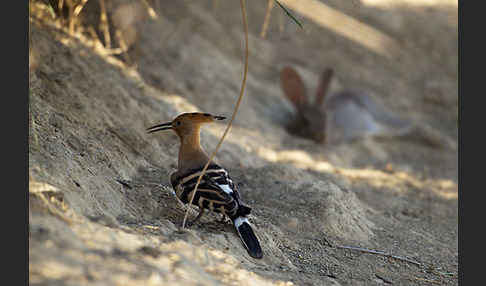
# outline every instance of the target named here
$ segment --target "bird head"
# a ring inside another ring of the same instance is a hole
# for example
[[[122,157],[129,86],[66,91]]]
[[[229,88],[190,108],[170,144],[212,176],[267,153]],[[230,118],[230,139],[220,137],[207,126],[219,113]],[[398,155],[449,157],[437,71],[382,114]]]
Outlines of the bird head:
[[[218,116],[207,113],[193,112],[195,113],[184,113],[179,115],[174,119],[172,121],[156,125],[147,129],[147,133],[151,133],[164,130],[174,130],[179,137],[187,136],[193,132],[198,132],[201,125],[205,123],[210,123],[214,122],[218,120],[222,120],[227,119],[223,116]]]

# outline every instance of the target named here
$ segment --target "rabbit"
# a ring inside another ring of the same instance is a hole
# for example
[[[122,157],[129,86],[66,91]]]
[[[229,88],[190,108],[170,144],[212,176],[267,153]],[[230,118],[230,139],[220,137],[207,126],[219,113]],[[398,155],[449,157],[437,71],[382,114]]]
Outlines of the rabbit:
[[[383,105],[378,102],[365,92],[356,90],[343,90],[327,95],[332,78],[334,74],[334,70],[330,68],[325,69],[321,76],[317,90],[314,102],[310,102],[302,79],[296,70],[289,66],[284,66],[280,73],[281,86],[284,94],[294,107],[296,112],[294,116],[286,126],[286,130],[291,134],[313,140],[318,143],[325,144],[336,144],[352,141],[366,137],[378,137],[413,136],[423,139],[427,143],[434,146],[446,144],[453,148],[454,143],[450,138],[445,138],[431,128],[415,125],[410,120],[401,118],[390,111]]]

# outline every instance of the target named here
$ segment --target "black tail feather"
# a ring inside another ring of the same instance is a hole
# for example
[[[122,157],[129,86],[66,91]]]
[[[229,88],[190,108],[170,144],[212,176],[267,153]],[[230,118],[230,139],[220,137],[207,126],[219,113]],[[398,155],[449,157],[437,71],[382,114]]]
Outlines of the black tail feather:
[[[254,258],[260,259],[263,257],[263,253],[261,247],[257,238],[253,231],[251,226],[246,219],[241,217],[237,219],[243,219],[241,223],[238,227],[235,219],[233,222],[235,223],[235,227],[244,245],[247,250],[249,255]]]

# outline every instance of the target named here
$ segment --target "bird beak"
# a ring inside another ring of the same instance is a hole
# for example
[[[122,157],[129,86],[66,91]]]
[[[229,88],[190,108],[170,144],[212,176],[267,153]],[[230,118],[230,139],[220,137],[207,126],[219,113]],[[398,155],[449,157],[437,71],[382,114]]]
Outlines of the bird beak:
[[[146,129],[147,133],[151,133],[159,131],[164,130],[172,129],[172,122],[166,122],[168,123],[164,123],[157,125],[151,127]]]
[[[214,119],[219,120],[223,120],[227,118],[223,116],[222,116],[213,116]]]

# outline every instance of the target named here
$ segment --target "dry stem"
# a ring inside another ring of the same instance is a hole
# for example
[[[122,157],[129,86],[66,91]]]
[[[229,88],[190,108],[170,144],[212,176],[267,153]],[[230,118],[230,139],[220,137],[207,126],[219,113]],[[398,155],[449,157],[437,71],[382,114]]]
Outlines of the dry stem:
[[[375,254],[384,256],[403,261],[414,264],[418,266],[423,266],[421,263],[414,261],[404,257],[394,255],[380,251],[373,250],[369,249],[351,246],[337,246],[337,248],[353,250],[359,251],[361,252]]]
[[[224,133],[219,142],[216,148],[211,155],[210,158],[204,167],[198,179],[194,189],[190,200],[188,206],[192,206],[191,205],[200,182],[205,172],[216,153],[220,147],[230,128],[234,120],[236,115],[244,93],[246,83],[248,67],[248,29],[247,18],[246,13],[245,0],[240,0],[241,9],[242,13],[242,18],[244,30],[245,40],[245,54],[244,71],[242,83],[239,96],[233,112],[232,117],[226,128]],[[189,211],[189,207],[185,214],[182,226],[184,230],[187,218]]]
[[[266,32],[267,31],[270,20],[270,15],[272,10],[274,6],[274,0],[268,0],[268,3],[265,16],[264,21],[260,35],[261,38],[265,38]]]
[[[100,6],[101,10],[100,17],[100,28],[103,32],[105,44],[105,48],[110,49],[111,47],[111,39],[109,29],[108,19],[107,16],[105,2],[104,0],[100,0]]]

